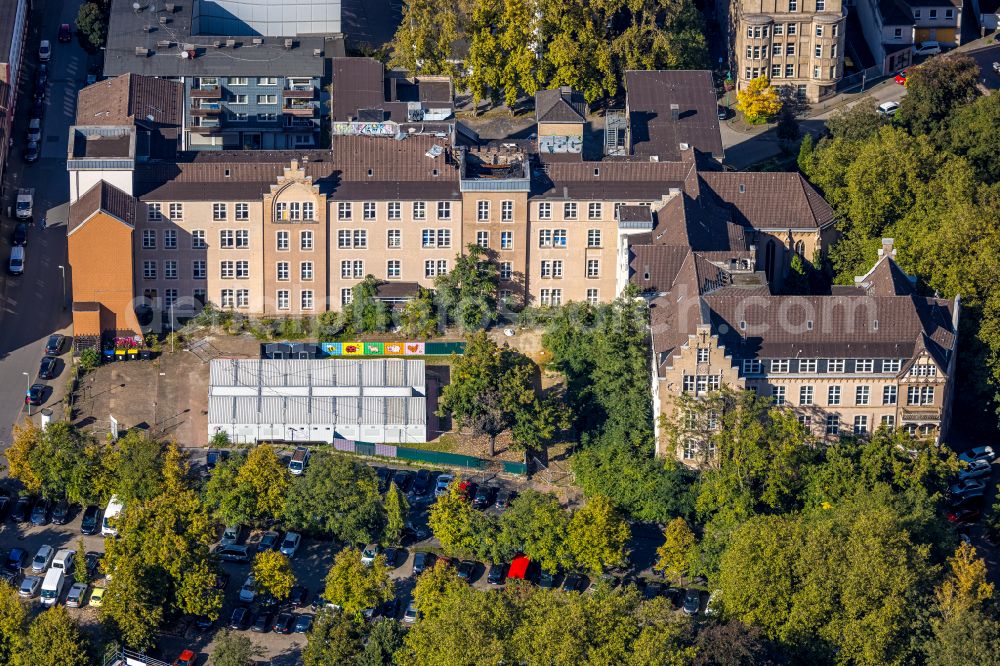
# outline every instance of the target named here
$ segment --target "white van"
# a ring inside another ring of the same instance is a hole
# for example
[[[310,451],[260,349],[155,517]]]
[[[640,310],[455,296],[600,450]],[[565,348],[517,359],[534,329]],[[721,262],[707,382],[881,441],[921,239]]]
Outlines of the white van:
[[[63,569],[53,566],[48,571],[45,576],[41,589],[40,600],[43,605],[50,606],[56,604],[61,594],[67,578]]]
[[[112,496],[104,512],[102,527],[101,532],[103,537],[116,536],[118,532],[117,528],[110,523],[120,515],[124,508],[124,504],[118,500],[117,496]]]
[[[9,263],[9,270],[10,274],[15,276],[22,275],[24,271],[25,253],[25,248],[22,246],[16,246],[11,248],[11,251]]]
[[[74,565],[75,551],[71,549],[60,549],[57,553],[52,563],[51,567],[61,570],[68,575],[73,571]]]

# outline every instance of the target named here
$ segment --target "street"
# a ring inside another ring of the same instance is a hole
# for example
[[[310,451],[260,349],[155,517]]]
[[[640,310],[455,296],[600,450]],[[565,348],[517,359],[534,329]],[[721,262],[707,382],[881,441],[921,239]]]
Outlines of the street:
[[[62,266],[66,266],[66,222],[68,210],[68,181],[66,171],[66,152],[68,129],[74,118],[77,90],[85,84],[87,72],[87,55],[75,39],[69,43],[57,43],[57,34],[60,23],[74,24],[80,2],[76,1],[37,0],[31,17],[13,131],[14,144],[4,177],[2,203],[0,207],[2,260],[6,266],[14,223],[7,214],[20,187],[34,188],[34,216],[28,236],[24,275],[12,278],[5,270],[0,283],[0,449],[10,442],[11,427],[25,408],[23,398],[28,385],[35,382],[46,339],[53,332],[70,333],[71,314],[64,306],[64,279]],[[39,160],[32,165],[21,160],[36,69],[38,45],[42,38],[51,40],[53,52],[50,62]],[[46,393],[44,406],[53,407],[55,417],[62,417],[61,403],[67,367],[63,362],[59,377],[49,382],[53,389]],[[44,231],[39,226],[43,217],[47,221]],[[40,407],[32,407],[32,415],[40,411]]]

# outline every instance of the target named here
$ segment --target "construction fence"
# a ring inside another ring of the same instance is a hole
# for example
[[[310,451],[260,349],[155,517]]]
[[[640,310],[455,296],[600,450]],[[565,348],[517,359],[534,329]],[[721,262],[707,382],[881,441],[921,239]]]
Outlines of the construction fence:
[[[334,450],[357,455],[393,458],[403,461],[416,462],[455,467],[461,467],[474,470],[484,470],[495,467],[501,467],[503,472],[511,474],[524,475],[528,472],[525,463],[501,461],[494,461],[466,455],[404,447],[391,444],[380,444],[355,441],[337,438],[333,443]]]

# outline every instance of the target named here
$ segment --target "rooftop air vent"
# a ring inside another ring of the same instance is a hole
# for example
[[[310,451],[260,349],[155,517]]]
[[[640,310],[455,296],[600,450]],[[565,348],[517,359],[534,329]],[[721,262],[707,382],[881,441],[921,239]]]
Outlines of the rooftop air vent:
[[[689,144],[687,143],[683,143],[683,142],[679,144],[679,147],[681,151],[685,151],[689,149]]]
[[[746,192],[745,184],[741,183],[738,186],[738,190],[740,194],[742,194]]]
[[[135,47],[135,55],[139,57],[148,57],[150,54],[150,50],[146,48],[142,47]]]
[[[313,53],[314,57],[320,57],[322,54],[322,49],[313,49]]]
[[[235,39],[227,39],[225,42],[225,46],[229,48],[234,48],[236,43]]]
[[[292,49],[294,44],[294,43],[293,39],[289,38],[288,38],[284,40],[284,48],[287,49]]]
[[[679,106],[678,104],[670,104],[671,119],[678,122],[680,113]]]
[[[219,49],[217,48],[221,48],[222,44],[223,44],[221,40],[213,40],[212,44],[214,48]]]
[[[169,48],[172,44],[173,43],[169,40],[158,40],[156,43],[157,47],[162,48]]]
[[[169,17],[165,16],[160,16],[158,20],[160,25],[165,25],[171,20]]]
[[[168,13],[172,13],[176,10],[176,6],[175,3],[165,3],[164,8],[164,10]]]
[[[263,39],[258,37],[259,38],[254,38],[252,39],[252,43],[254,46],[258,46],[263,44]]]

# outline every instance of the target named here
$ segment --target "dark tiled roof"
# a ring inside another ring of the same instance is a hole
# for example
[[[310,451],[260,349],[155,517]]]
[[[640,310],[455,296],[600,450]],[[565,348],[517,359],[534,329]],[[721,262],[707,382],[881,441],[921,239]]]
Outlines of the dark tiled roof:
[[[699,174],[702,180],[721,201],[731,205],[736,216],[736,222],[758,229],[817,229],[831,224],[835,218],[835,212],[816,190],[797,172],[704,172]]]
[[[718,105],[711,72],[699,70],[671,70],[667,71],[628,71],[625,75],[632,150],[635,155],[649,156],[656,155],[662,160],[678,160],[679,145],[684,142],[704,153],[710,154],[721,160],[724,154],[718,119]],[[677,105],[677,120],[673,119],[671,105]]]
[[[667,194],[671,188],[680,188],[686,175],[694,169],[694,160],[683,162],[613,161],[573,162],[540,160],[538,168],[533,169],[532,180],[532,197],[557,199],[565,198],[608,200],[657,199]]]
[[[81,125],[129,125],[136,121],[145,125],[180,126],[183,115],[183,84],[165,79],[131,74],[125,74],[95,83],[80,90],[78,94],[76,124]]]
[[[679,245],[672,246],[652,245],[631,245],[630,250],[631,254],[630,265],[630,282],[638,286],[642,291],[661,292],[669,290],[675,279],[684,261],[690,253],[689,248]]]
[[[891,26],[902,25],[913,26],[913,21],[912,11],[906,6],[902,0],[879,0],[878,7],[882,20],[883,26]]]
[[[102,180],[91,188],[70,205],[67,232],[71,233],[96,212],[103,211],[115,217],[131,227],[134,227],[134,218],[137,199]]]
[[[357,120],[359,109],[380,109],[386,99],[383,85],[384,67],[380,62],[372,58],[359,57],[332,58],[333,78],[332,115],[334,121],[344,121]]]
[[[209,201],[222,199],[231,200],[259,198],[268,191],[292,160],[297,160],[322,191],[331,191],[334,184],[334,169],[329,153],[305,153],[301,151],[203,151],[193,156],[185,156],[187,161],[137,163],[134,179],[137,196],[145,200]],[[302,159],[310,155],[314,157],[306,162]],[[323,161],[318,161],[317,156],[326,157]]]
[[[915,283],[889,256],[882,256],[870,272],[863,277],[858,286],[873,296],[912,295],[916,293]]]
[[[650,206],[646,205],[627,205],[618,207],[618,222],[652,222],[652,214]]]
[[[962,0],[904,0],[905,4],[911,7],[940,7],[943,5],[949,5],[960,8],[963,5]]]
[[[555,89],[538,91],[535,95],[535,117],[537,123],[580,123],[585,122],[586,112],[586,103],[582,94],[567,87],[561,87]]]
[[[379,284],[376,289],[376,299],[383,299],[415,298],[420,290],[420,285],[416,282],[401,282],[393,281]]]

